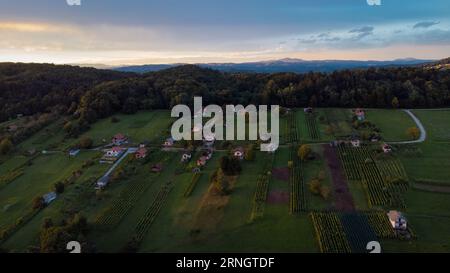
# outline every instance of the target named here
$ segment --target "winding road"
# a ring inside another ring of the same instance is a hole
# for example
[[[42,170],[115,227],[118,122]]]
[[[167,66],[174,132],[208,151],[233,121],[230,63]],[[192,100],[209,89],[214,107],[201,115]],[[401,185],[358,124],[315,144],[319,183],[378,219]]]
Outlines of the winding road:
[[[421,143],[425,141],[427,137],[427,133],[424,126],[423,125],[419,119],[414,114],[410,109],[404,109],[403,111],[411,117],[415,123],[417,127],[420,131],[420,135],[419,139],[415,140],[407,141],[393,142],[389,142],[389,144],[414,144]]]

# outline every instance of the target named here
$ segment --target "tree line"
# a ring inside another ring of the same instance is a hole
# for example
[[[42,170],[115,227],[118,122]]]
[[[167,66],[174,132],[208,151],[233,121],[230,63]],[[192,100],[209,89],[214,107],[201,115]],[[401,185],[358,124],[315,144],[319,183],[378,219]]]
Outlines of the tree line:
[[[13,118],[18,114],[28,115],[58,110],[61,114],[70,115],[73,120],[68,130],[74,134],[98,119],[108,117],[118,112],[132,114],[140,110],[169,109],[177,104],[192,105],[194,96],[202,96],[205,105],[214,103],[219,105],[232,104],[277,104],[287,107],[338,107],[413,108],[444,107],[450,105],[450,74],[449,70],[426,69],[422,67],[404,67],[378,68],[336,71],[332,73],[309,73],[305,74],[285,73],[268,74],[248,73],[226,73],[191,65],[186,65],[141,75],[137,74],[70,66],[61,66],[46,64],[18,64],[6,63],[0,65],[0,104],[4,107],[0,108],[0,122]]]

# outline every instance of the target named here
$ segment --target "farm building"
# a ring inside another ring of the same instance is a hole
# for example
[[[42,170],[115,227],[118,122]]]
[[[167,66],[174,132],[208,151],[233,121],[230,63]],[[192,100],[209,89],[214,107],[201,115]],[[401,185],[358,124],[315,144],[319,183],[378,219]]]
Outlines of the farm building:
[[[360,148],[361,143],[362,142],[358,139],[352,139],[351,142],[352,147],[358,148],[359,146]]]
[[[181,158],[181,162],[187,162],[191,159],[192,155],[189,153],[184,153]]]
[[[389,211],[389,212],[387,215],[391,224],[394,229],[399,230],[406,230],[407,228],[407,221],[405,217],[403,216],[401,212],[392,210],[393,211]]]
[[[383,152],[386,154],[390,153],[392,152],[392,148],[391,146],[387,144],[383,144],[382,147]]]
[[[78,155],[80,151],[79,149],[72,149],[70,150],[69,151],[69,156],[74,157]]]
[[[104,176],[102,177],[97,181],[96,185],[96,189],[101,189],[105,187],[107,186],[105,185],[107,185],[109,181],[109,177],[108,176]]]
[[[243,160],[244,158],[245,153],[243,148],[241,147],[237,147],[239,148],[234,149],[233,154],[234,157],[240,160]]]
[[[49,204],[57,198],[57,196],[56,192],[52,192],[48,193],[42,196],[43,199],[45,204],[47,205]]]
[[[138,149],[135,154],[135,158],[138,159],[142,159],[146,157],[147,155],[147,149],[144,147],[142,147]]]
[[[113,137],[111,141],[114,145],[119,146],[124,144],[128,142],[128,138],[124,135],[120,133],[119,133],[114,136]]]
[[[355,115],[359,121],[364,121],[365,119],[365,111],[363,109],[359,108],[358,107],[355,111]]]
[[[123,153],[123,149],[121,147],[117,147],[117,146],[112,148],[106,152],[105,157],[118,157]]]

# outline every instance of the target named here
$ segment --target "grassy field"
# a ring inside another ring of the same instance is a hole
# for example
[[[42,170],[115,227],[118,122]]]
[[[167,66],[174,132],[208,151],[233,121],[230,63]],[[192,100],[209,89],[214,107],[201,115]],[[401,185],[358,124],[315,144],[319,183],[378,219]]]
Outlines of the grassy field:
[[[366,111],[366,119],[371,122],[375,124],[381,131],[382,138],[386,141],[405,141],[410,139],[406,132],[408,128],[416,126],[412,119],[404,112],[400,110],[381,109],[373,110],[371,109]]]
[[[145,141],[157,142],[160,143],[164,138],[170,136],[170,125],[173,120],[170,116],[170,111],[154,111],[150,112],[142,112],[132,115],[114,115],[120,121],[112,123],[111,118],[101,120],[93,125],[89,131],[83,135],[93,138],[95,146],[110,143],[111,139],[115,134],[120,133],[127,135],[133,143],[137,143]]]
[[[423,143],[415,145],[410,150],[401,153],[401,158],[410,177],[416,179],[436,180],[450,185],[450,162],[449,158],[450,150],[450,111],[433,111],[424,110],[420,111],[414,111],[414,112],[423,124],[427,132],[427,140]]]
[[[85,152],[75,158],[71,158],[61,153],[46,155],[42,155],[33,160],[30,164],[25,167],[23,175],[19,177],[0,190],[0,228],[4,228],[13,223],[32,207],[32,201],[34,197],[47,193],[53,190],[53,185],[57,182],[62,181],[72,174],[73,171],[80,169],[84,161],[97,155],[97,152]]]

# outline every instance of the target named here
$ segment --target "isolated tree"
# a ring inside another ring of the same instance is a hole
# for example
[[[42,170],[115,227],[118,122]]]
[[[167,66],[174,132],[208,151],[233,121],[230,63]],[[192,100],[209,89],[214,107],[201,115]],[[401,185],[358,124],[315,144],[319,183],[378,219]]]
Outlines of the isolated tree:
[[[65,227],[54,226],[46,228],[41,231],[40,238],[40,253],[62,253],[67,251],[66,248],[67,242],[71,241],[73,237],[68,233]]]
[[[420,134],[420,132],[419,128],[415,127],[411,127],[407,129],[407,132],[406,132],[409,137],[414,140],[419,138]]]
[[[42,225],[42,229],[46,229],[54,226],[53,222],[51,218],[45,218]]]
[[[229,156],[223,156],[220,160],[220,167],[225,175],[230,176],[237,175],[241,172],[242,168],[240,164],[240,162],[237,158]]]
[[[312,179],[309,183],[309,188],[312,193],[318,195],[316,194],[320,194],[321,186],[322,188],[321,183],[319,179],[315,178],[316,179]]]
[[[93,140],[91,138],[87,137],[82,137],[79,142],[78,145],[79,147],[83,149],[87,149],[91,148],[93,144]]]
[[[394,97],[392,100],[391,104],[394,109],[400,108],[399,107],[399,101],[397,97]]]
[[[12,150],[13,146],[13,145],[10,139],[8,138],[4,138],[0,143],[0,154],[4,155],[7,154]]]
[[[45,202],[42,196],[37,196],[39,197],[35,197],[32,202],[32,206],[33,210],[37,210],[41,209],[45,207]]]
[[[72,122],[68,121],[70,122],[66,122],[63,127],[63,129],[66,133],[70,134],[72,130],[73,126]]]
[[[305,144],[304,144],[300,146],[298,150],[298,157],[303,161],[305,161],[307,159],[311,152],[311,149],[309,145]]]

